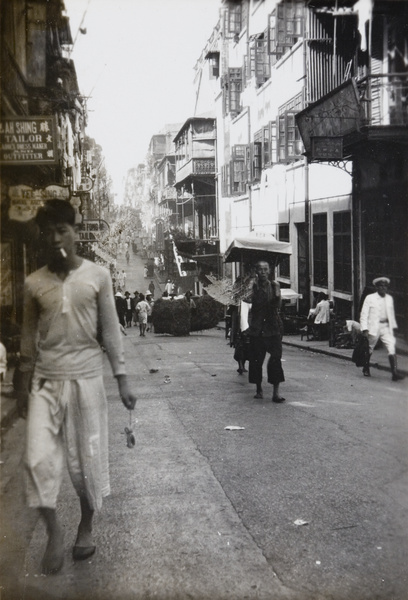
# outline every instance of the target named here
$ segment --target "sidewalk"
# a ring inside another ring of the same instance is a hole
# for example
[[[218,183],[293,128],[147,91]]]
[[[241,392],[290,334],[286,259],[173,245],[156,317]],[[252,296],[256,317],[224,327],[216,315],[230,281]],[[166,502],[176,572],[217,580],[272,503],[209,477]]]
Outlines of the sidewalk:
[[[319,341],[313,340],[311,341],[301,340],[299,334],[297,334],[283,336],[283,344],[314,352],[323,354],[351,361],[353,349],[343,349],[334,347],[330,347],[328,341]],[[371,358],[370,366],[381,370],[390,371],[390,366],[387,353],[384,347],[382,347],[373,351]],[[408,344],[403,340],[397,339],[398,368],[401,373],[408,376]]]
[[[306,339],[302,340],[300,334],[288,334],[283,336],[283,344],[305,350],[351,361],[352,357],[353,349],[343,349],[329,346],[329,341],[319,341],[315,340],[307,341]],[[397,338],[398,371],[408,377],[408,345],[404,340]],[[384,347],[375,350],[371,357],[370,366],[381,370],[390,371],[390,366],[387,353]],[[225,329],[225,323],[221,321],[218,325],[219,328]]]

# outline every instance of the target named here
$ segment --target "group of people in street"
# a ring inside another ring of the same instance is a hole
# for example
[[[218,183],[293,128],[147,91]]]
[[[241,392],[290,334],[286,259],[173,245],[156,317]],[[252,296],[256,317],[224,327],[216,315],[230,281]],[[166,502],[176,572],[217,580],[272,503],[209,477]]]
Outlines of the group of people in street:
[[[151,316],[154,303],[153,293],[148,289],[144,294],[137,291],[131,296],[130,292],[126,291],[124,297],[120,291],[115,292],[115,305],[120,325],[124,328],[130,328],[132,325],[139,326],[140,332],[140,336],[144,337],[147,331],[149,331],[151,323]]]
[[[47,542],[42,561],[42,573],[47,574],[57,573],[62,567],[64,559],[64,534],[56,510],[63,474],[64,456],[67,461],[71,480],[79,499],[81,515],[72,553],[74,561],[88,560],[97,550],[92,532],[94,512],[102,507],[103,498],[110,493],[108,454],[108,420],[107,402],[103,381],[103,344],[118,386],[119,398],[127,410],[133,410],[137,401],[127,381],[120,325],[124,328],[138,324],[141,336],[145,336],[154,301],[154,281],[145,293],[112,291],[112,280],[108,270],[78,256],[76,250],[75,210],[68,201],[48,200],[39,210],[36,219],[47,258],[47,264],[26,278],[24,293],[24,312],[21,342],[20,363],[15,379],[19,414],[28,420],[24,466],[27,506],[38,509],[46,525]],[[281,294],[279,284],[273,280],[269,263],[260,260],[256,265],[253,285],[244,302],[251,305],[249,324],[245,332],[247,353],[240,365],[241,372],[245,372],[245,361],[249,358],[248,382],[256,386],[255,399],[263,399],[263,364],[268,353],[267,382],[272,385],[272,402],[285,403],[280,387],[285,380],[282,364],[282,344],[283,328],[280,316]],[[361,334],[367,337],[371,353],[380,338],[387,348],[394,382],[401,378],[397,370],[394,331],[397,327],[392,297],[387,294],[389,279],[382,277],[375,279],[376,292],[367,296],[361,311]],[[174,287],[169,279],[164,294],[174,297]],[[186,294],[187,302],[194,303],[191,294]],[[364,375],[369,375],[369,365],[365,365]]]
[[[249,362],[248,381],[256,385],[255,399],[262,399],[264,395],[262,384],[263,364],[268,353],[267,380],[273,387],[272,402],[281,403],[286,399],[280,394],[280,386],[285,380],[281,362],[282,351],[283,324],[280,316],[281,300],[280,285],[272,278],[269,262],[259,260],[255,268],[255,277],[250,294],[242,299],[251,306],[247,310],[248,317],[246,326],[237,327],[234,336],[234,358],[238,363],[238,374],[246,373],[245,362]],[[367,343],[366,359],[363,364],[363,375],[370,378],[370,358],[378,342],[382,342],[387,350],[393,381],[399,381],[405,378],[398,370],[395,332],[397,328],[393,298],[387,292],[391,280],[387,277],[377,277],[372,282],[376,292],[366,295],[362,304],[359,327],[360,335]],[[327,339],[332,307],[327,295],[320,292],[315,308],[308,312],[314,323],[315,340]]]

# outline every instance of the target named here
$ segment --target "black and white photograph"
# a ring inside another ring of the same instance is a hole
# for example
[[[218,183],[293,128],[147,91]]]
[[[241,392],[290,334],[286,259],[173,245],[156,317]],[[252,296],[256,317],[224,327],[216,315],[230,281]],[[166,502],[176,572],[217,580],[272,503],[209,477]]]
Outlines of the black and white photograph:
[[[0,5],[0,171],[1,191],[0,384],[0,600],[408,600],[408,0],[1,0]]]

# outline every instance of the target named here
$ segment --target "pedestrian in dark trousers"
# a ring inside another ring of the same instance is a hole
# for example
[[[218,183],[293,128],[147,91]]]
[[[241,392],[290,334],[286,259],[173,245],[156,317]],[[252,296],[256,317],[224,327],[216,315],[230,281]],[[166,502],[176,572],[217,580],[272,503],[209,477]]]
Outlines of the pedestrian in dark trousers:
[[[134,308],[134,301],[130,296],[130,294],[127,290],[125,293],[125,300],[126,306],[125,315],[126,327],[131,327],[132,325],[132,320]]]
[[[47,255],[47,265],[26,277],[24,292],[24,313],[21,340],[19,375],[16,379],[17,404],[20,415],[27,417],[25,462],[26,498],[29,506],[38,510],[45,523],[48,540],[42,563],[42,574],[56,573],[62,568],[65,555],[63,529],[57,515],[56,508],[66,460],[73,485],[79,498],[81,518],[72,552],[73,560],[86,560],[96,552],[92,532],[94,511],[102,507],[102,499],[110,493],[108,457],[108,408],[103,382],[103,353],[97,337],[100,330],[113,373],[118,383],[120,398],[127,409],[134,409],[136,399],[129,391],[125,370],[124,356],[119,326],[116,314],[109,271],[76,255],[75,210],[69,202],[55,199],[47,202],[38,212],[36,220]]]
[[[249,382],[256,384],[256,391],[255,398],[263,398],[262,380],[263,376],[263,365],[267,352],[270,356],[267,365],[267,380],[273,387],[272,401],[278,403],[286,401],[280,394],[279,388],[281,383],[285,381],[284,375],[281,363],[282,351],[282,335],[283,331],[282,322],[279,315],[279,310],[281,303],[280,287],[278,283],[270,280],[270,267],[267,261],[259,261],[256,266],[257,281],[254,283],[250,300],[252,302],[250,322],[248,333],[250,339]]]
[[[117,291],[115,295],[115,301],[116,309],[120,325],[121,324],[124,328],[126,323],[125,319],[126,311],[126,302],[124,298],[121,293],[122,292]]]

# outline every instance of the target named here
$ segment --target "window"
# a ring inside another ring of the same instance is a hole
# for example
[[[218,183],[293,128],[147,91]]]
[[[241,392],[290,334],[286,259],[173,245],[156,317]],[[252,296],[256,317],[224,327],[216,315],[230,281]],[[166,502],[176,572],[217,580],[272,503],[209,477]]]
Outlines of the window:
[[[257,86],[261,86],[264,82],[268,80],[270,76],[270,68],[268,50],[268,43],[267,38],[263,33],[260,36],[250,42],[249,49],[249,54],[248,67],[249,71],[248,76],[250,78],[255,77]]]
[[[262,166],[264,167],[270,164],[270,127],[268,126],[264,128],[263,129],[263,157]]]
[[[232,0],[229,2],[228,19],[228,34],[239,34],[241,30],[242,26],[242,9],[241,0]]]
[[[290,257],[287,255],[281,255],[279,262],[279,276],[284,277],[290,278]],[[290,241],[289,232],[289,224],[283,224],[278,226],[278,233],[280,241],[288,242]]]
[[[352,293],[352,256],[351,233],[351,215],[350,211],[333,212],[333,250],[334,288],[337,291]]]
[[[305,21],[304,8],[304,0],[284,0],[278,4],[275,11],[269,16],[268,39],[268,52],[273,57],[272,62],[273,64],[304,35],[304,25]]]
[[[223,78],[223,90],[224,112],[224,116],[230,113],[234,115],[238,114],[241,110],[242,73],[242,70],[238,68],[232,68],[228,70],[228,75]]]
[[[262,131],[255,133],[254,139],[254,143],[252,145],[252,181],[257,182],[255,181],[260,181],[261,177],[262,163]]]
[[[295,120],[295,113],[286,113],[279,116],[279,161],[284,162],[300,158],[302,155],[303,147],[299,130],[296,125]]]
[[[219,77],[219,73],[220,71],[219,67],[220,53],[218,52],[210,52],[206,57],[209,61],[210,79],[215,79]]]
[[[313,259],[314,281],[314,285],[327,287],[328,283],[328,271],[327,248],[327,213],[318,213],[313,215]]]
[[[272,121],[270,124],[270,140],[271,146],[270,144],[271,156],[271,163],[275,165],[278,161],[277,135],[277,128],[276,121]]]
[[[245,163],[246,155],[246,145],[235,145],[232,150],[232,156],[233,156],[231,172],[232,179],[231,186],[231,190],[232,194],[241,194],[245,193],[246,189],[247,175],[247,168]]]
[[[295,114],[302,109],[302,95],[298,94],[297,96],[280,108],[278,120],[278,139],[277,144],[279,162],[287,162],[301,158],[303,151],[303,146],[299,130],[295,121]]]
[[[233,170],[232,193],[236,193],[240,194],[245,193],[246,189],[246,166],[244,161],[233,161]]]

